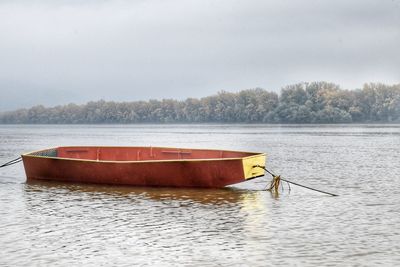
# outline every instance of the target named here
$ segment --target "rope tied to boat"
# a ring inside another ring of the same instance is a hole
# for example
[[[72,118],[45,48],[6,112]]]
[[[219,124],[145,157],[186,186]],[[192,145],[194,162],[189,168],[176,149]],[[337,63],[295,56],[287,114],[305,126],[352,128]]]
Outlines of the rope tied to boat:
[[[17,158],[12,160],[1,165],[0,164],[0,168],[6,167],[11,165],[16,164],[22,161],[22,158],[20,157]]]
[[[264,189],[270,191],[272,191],[274,188],[275,193],[277,193],[279,189],[279,185],[281,184],[281,179],[280,175],[276,175],[278,176],[273,176],[273,178],[268,188]]]
[[[272,191],[273,188],[276,193],[277,193],[279,188],[279,185],[282,185],[281,181],[287,182],[289,188],[289,192],[291,190],[290,188],[290,184],[292,184],[301,187],[318,192],[326,194],[332,196],[338,196],[338,195],[310,187],[293,182],[283,178],[279,175],[276,175],[270,171],[264,166],[260,165],[254,165],[253,168],[257,168],[256,167],[264,169],[267,173],[271,175],[273,179],[272,180],[270,186],[265,190]]]

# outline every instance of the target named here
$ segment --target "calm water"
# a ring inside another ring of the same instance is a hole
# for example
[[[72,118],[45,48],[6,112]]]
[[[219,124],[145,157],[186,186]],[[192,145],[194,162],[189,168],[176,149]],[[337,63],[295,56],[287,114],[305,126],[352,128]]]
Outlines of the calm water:
[[[223,190],[156,189],[152,188],[117,187],[44,182],[26,183],[22,164],[0,169],[0,265],[42,265],[59,266],[98,265],[227,266],[285,266],[289,265],[308,266],[400,266],[400,125],[311,126],[213,125],[67,126],[0,126],[0,162],[11,160],[21,153],[53,146],[74,145],[170,146],[263,151],[269,154],[267,165],[290,180],[339,194],[339,197],[331,197],[293,186],[290,194],[286,187],[278,196],[262,190],[269,181],[269,177],[257,179]]]

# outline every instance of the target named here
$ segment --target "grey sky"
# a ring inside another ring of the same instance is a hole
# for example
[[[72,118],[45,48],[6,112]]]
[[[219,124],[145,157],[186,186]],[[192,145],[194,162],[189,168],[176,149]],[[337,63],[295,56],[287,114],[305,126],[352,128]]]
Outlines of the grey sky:
[[[123,101],[171,98],[199,97],[213,94],[221,90],[232,91],[258,87],[278,91],[283,86],[297,82],[321,80],[334,82],[350,89],[361,87],[364,82],[382,82],[391,84],[400,82],[400,2],[396,0],[319,0],[293,1],[209,0],[63,1],[0,1],[0,111],[41,104],[50,106],[72,102],[80,103],[99,99]]]

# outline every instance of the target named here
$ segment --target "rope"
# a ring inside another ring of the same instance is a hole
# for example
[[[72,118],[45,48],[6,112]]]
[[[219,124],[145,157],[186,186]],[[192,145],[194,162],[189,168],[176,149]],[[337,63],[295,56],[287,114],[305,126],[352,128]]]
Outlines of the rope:
[[[276,193],[277,192],[278,192],[280,181],[283,181],[288,183],[288,185],[291,184],[311,190],[326,194],[333,196],[338,196],[338,195],[324,191],[313,188],[303,185],[293,182],[283,178],[279,175],[275,175],[264,166],[258,165],[254,165],[253,168],[257,167],[263,169],[273,177],[273,179],[270,186],[267,190],[271,190],[274,189]],[[290,190],[290,185],[289,187],[289,192]]]
[[[283,184],[279,181],[281,181],[281,177],[278,175],[279,176],[274,176],[268,189],[267,187],[265,190],[271,191],[273,188],[276,193],[277,193],[279,188],[279,185],[283,186],[281,185]]]
[[[0,168],[6,167],[20,162],[22,161],[22,158],[20,157],[17,158],[12,160],[1,165],[0,164]]]

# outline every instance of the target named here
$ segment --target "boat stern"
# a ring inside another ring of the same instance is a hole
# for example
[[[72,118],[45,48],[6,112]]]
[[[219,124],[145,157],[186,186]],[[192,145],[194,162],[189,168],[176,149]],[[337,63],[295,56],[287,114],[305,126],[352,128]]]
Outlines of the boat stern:
[[[261,168],[254,167],[254,166],[259,165],[264,166],[266,162],[266,155],[265,153],[261,153],[256,155],[243,158],[242,161],[244,174],[244,178],[247,180],[265,175],[265,170]]]

